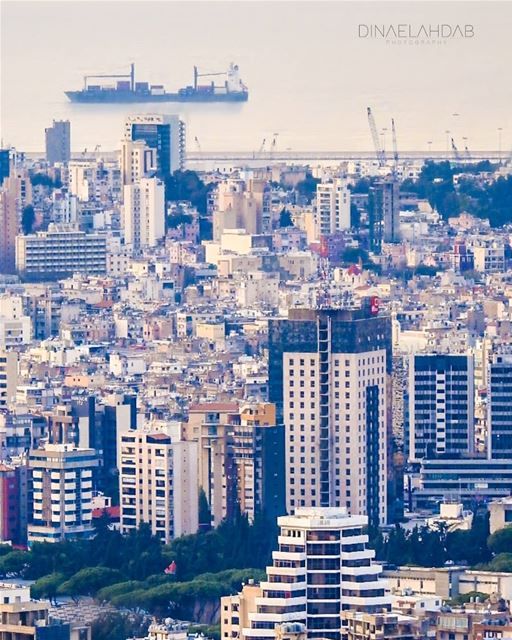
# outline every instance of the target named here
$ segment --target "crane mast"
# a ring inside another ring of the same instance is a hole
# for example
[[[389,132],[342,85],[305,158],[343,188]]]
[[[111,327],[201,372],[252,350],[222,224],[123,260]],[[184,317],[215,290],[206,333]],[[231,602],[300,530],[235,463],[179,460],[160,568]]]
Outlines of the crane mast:
[[[370,107],[367,107],[367,113],[369,125],[373,141],[379,167],[385,166],[386,162],[386,155],[384,150],[381,146],[374,117]]]
[[[461,159],[460,154],[456,145],[453,136],[451,139],[451,146],[453,154],[455,160],[459,160]]]
[[[393,152],[393,156],[395,167],[396,168],[399,159],[397,143],[396,131],[394,118],[391,119],[392,129],[392,134]]]

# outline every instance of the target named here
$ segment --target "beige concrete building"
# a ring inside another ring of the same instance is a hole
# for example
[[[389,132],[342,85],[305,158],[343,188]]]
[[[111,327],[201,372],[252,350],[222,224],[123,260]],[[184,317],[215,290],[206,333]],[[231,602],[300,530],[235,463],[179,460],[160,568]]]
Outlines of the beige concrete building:
[[[230,640],[234,638],[242,638],[242,630],[250,626],[250,614],[256,611],[256,600],[262,597],[262,588],[251,581],[242,587],[242,591],[237,594],[223,597],[221,599],[221,638],[224,640]]]
[[[129,140],[123,140],[121,144],[121,158],[120,162],[121,168],[121,177],[123,185],[131,185],[138,182],[142,178],[148,176],[156,171],[156,150],[149,147],[144,140],[139,140],[135,141]]]
[[[122,432],[119,439],[120,473],[121,531],[125,533],[137,528],[141,522],[150,523],[152,532],[166,543],[176,537],[197,532],[198,524],[197,447],[197,443],[183,441],[162,431],[147,432],[141,429]]]
[[[285,431],[286,458],[285,463],[287,512],[292,514],[297,507],[346,507],[351,514],[366,515],[375,523],[384,524],[387,519],[387,458],[388,356],[391,339],[390,318],[372,315],[368,308],[346,310],[330,309],[320,310],[290,309],[288,319],[271,320],[269,326],[270,338],[269,373],[270,399],[281,405]]]
[[[11,165],[10,173],[0,186],[0,273],[8,274],[15,273],[16,267],[16,236],[19,231],[23,208],[32,203],[32,186],[27,172],[15,170]]]
[[[490,517],[490,533],[492,533],[507,526],[512,526],[512,497],[508,497],[492,501],[489,505]]]
[[[284,512],[284,477],[277,465],[281,464],[280,455],[284,455],[282,451],[282,427],[276,426],[276,412],[274,404],[249,402],[240,404],[216,402],[193,405],[189,411],[189,420],[184,426],[185,438],[198,442],[198,471],[199,485],[205,492],[212,516],[212,523],[216,526],[225,518],[231,516],[237,506],[252,520],[258,511],[264,510],[272,518]]]
[[[219,241],[223,232],[228,229],[243,229],[249,234],[259,234],[267,230],[270,213],[270,205],[267,188],[267,181],[258,179],[250,179],[246,181],[238,179],[228,179],[218,185],[216,205],[213,214],[213,241]]]

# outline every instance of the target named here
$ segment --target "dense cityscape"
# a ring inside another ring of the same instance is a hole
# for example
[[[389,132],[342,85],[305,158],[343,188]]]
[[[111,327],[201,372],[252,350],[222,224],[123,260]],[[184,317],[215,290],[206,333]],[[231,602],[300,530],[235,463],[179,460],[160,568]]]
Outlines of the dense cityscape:
[[[277,133],[241,164],[201,162],[201,142],[190,138],[177,106],[169,107],[172,116],[135,109],[119,123],[120,150],[72,150],[72,120],[55,120],[44,130],[45,150],[38,153],[12,147],[0,149],[0,631],[1,640],[183,640],[200,637],[216,640],[376,640],[380,638],[455,640],[512,639],[512,156],[503,148],[501,127],[498,152],[476,152],[447,134],[445,153],[401,152],[399,127],[391,120],[389,148],[368,107],[368,152],[341,160],[293,161],[279,158]],[[213,84],[201,87],[194,67],[194,86],[169,95],[158,85],[154,95],[211,101],[224,90]],[[132,73],[107,95],[152,97],[154,88],[136,82]],[[232,64],[225,91],[246,102],[249,93]],[[77,93],[82,101],[108,100],[99,84]]]

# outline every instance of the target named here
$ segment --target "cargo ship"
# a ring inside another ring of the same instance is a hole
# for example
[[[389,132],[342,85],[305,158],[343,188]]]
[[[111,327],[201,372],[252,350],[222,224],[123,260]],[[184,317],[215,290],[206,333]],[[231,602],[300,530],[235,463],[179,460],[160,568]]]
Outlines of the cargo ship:
[[[64,92],[71,102],[84,103],[135,103],[158,102],[242,102],[248,100],[248,89],[241,80],[238,65],[231,63],[226,72],[200,73],[196,66],[194,72],[193,84],[180,89],[176,92],[167,92],[163,85],[153,85],[146,82],[140,82],[135,80],[135,66],[132,62],[129,74],[111,74],[89,75],[84,76],[84,89]],[[225,81],[221,84],[216,84],[213,80],[206,84],[199,84],[199,79],[214,76],[225,76]],[[91,79],[95,80],[102,79],[100,84],[90,84]],[[115,84],[108,84],[112,79]]]

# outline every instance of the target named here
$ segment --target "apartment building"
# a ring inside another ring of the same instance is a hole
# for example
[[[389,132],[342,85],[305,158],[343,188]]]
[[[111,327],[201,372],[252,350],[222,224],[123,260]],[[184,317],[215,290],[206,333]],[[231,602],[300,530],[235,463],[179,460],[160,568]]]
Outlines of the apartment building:
[[[473,355],[434,354],[413,354],[409,360],[409,458],[414,461],[443,455],[452,457],[473,455],[475,448],[474,417],[474,368]]]
[[[244,627],[239,627],[239,637],[245,639],[272,640],[277,637],[277,627],[285,623],[303,623],[308,638],[324,638],[330,640],[339,640],[344,634],[342,612],[350,610],[371,613],[375,613],[390,609],[391,598],[384,593],[385,584],[379,577],[382,567],[373,563],[374,551],[365,549],[368,538],[362,531],[368,522],[366,516],[350,516],[344,508],[305,508],[296,510],[295,515],[277,518],[279,527],[278,550],[273,552],[273,565],[267,568],[267,579],[260,584],[261,594],[243,591],[244,615],[240,617],[240,601],[230,596],[221,599],[221,636],[227,638],[226,633],[243,620]]]
[[[389,317],[379,315],[369,299],[358,309],[290,309],[288,319],[269,320],[269,399],[277,404],[277,419],[285,424],[285,464],[287,512],[292,513],[299,507],[346,507],[350,514],[368,515],[371,522],[383,524],[387,518],[387,471],[388,389],[391,360],[391,322]]]
[[[60,225],[50,224],[47,231],[43,231],[28,235],[18,235],[16,239],[16,267],[20,276],[27,280],[58,280],[79,273],[90,275],[104,275],[106,271],[106,234],[97,232],[86,233],[71,225]]]
[[[31,450],[29,456],[29,466],[31,470],[32,482],[33,506],[31,517],[28,527],[28,544],[35,542],[50,542],[89,537],[93,535],[92,514],[93,474],[99,463],[95,450],[91,449],[81,449],[65,444],[47,444],[44,448]]]
[[[119,436],[121,525],[121,531],[125,533],[137,528],[142,522],[150,524],[152,533],[166,543],[176,537],[197,532],[198,526],[197,446],[197,442],[182,441],[162,431],[151,432],[140,429],[121,432]]]

